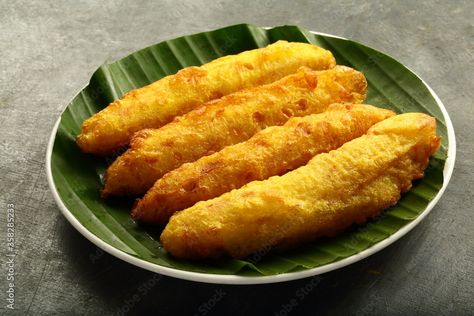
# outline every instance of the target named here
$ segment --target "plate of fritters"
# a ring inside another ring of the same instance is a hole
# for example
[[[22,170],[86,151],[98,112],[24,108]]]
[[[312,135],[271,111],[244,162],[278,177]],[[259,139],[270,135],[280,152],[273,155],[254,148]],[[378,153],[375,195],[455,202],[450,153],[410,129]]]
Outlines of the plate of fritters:
[[[242,24],[169,40],[140,50],[115,62],[102,65],[92,76],[90,82],[67,106],[52,131],[47,153],[48,181],[59,208],[72,225],[89,240],[105,251],[132,264],[164,275],[201,282],[243,284],[280,282],[316,275],[348,265],[381,250],[407,233],[429,213],[444,192],[453,170],[455,157],[455,137],[451,121],[445,107],[430,87],[412,71],[386,54],[353,41],[292,26],[265,28]]]

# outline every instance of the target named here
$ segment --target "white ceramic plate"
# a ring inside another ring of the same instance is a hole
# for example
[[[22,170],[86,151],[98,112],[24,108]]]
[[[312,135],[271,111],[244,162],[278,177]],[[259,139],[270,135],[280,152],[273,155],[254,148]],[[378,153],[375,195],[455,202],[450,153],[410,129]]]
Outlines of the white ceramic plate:
[[[217,274],[201,273],[171,268],[156,264],[133,256],[107,243],[97,236],[84,226],[65,204],[60,196],[53,177],[51,162],[52,153],[60,120],[60,117],[52,130],[47,149],[46,164],[48,182],[55,200],[61,211],[69,222],[85,237],[93,243],[108,253],[125,261],[142,268],[158,273],[169,276],[188,280],[211,283],[230,284],[256,284],[280,282],[304,278],[335,270],[358,261],[371,255],[377,252],[391,244],[406,234],[423,220],[433,208],[439,200],[444,192],[450,180],[454,167],[456,152],[456,144],[454,131],[451,120],[442,102],[431,88],[423,81],[423,82],[436,101],[443,114],[448,134],[448,139],[449,145],[447,153],[447,157],[443,172],[444,178],[442,187],[423,212],[415,219],[387,238],[364,250],[356,254],[341,260],[321,266],[301,271],[265,276],[246,276],[222,274]],[[316,34],[332,37],[339,38],[331,35],[314,32]]]

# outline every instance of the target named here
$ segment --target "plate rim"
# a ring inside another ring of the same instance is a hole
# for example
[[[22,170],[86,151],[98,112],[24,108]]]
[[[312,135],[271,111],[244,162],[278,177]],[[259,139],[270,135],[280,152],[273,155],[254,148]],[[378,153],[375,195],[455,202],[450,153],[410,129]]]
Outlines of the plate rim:
[[[230,274],[218,274],[189,271],[162,266],[133,256],[114,247],[101,239],[86,228],[69,210],[64,204],[57,190],[52,174],[51,161],[52,151],[63,112],[67,109],[67,104],[56,121],[50,135],[46,153],[46,172],[48,184],[54,199],[62,214],[77,231],[96,246],[113,256],[131,264],[149,271],[176,278],[197,282],[217,284],[232,284],[236,285],[277,283],[315,276],[350,265],[380,251],[393,243],[405,235],[421,222],[432,210],[446,190],[454,169],[456,154],[456,139],[453,125],[450,117],[443,103],[435,92],[420,76],[408,67],[401,64],[421,80],[435,100],[443,115],[447,129],[448,143],[448,149],[443,172],[443,185],[436,195],[428,204],[419,216],[401,228],[393,234],[370,247],[360,252],[341,260],[301,271],[285,273],[267,276],[242,276]],[[313,34],[353,41],[346,38],[321,32],[309,31]],[[392,58],[392,56],[376,49],[380,52]]]

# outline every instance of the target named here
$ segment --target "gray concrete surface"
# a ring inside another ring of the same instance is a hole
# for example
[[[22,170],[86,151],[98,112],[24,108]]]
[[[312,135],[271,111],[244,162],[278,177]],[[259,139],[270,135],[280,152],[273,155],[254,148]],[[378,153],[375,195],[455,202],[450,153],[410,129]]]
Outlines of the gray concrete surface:
[[[0,0],[0,190],[1,194],[0,247],[2,255],[0,282],[0,314],[25,315],[98,315],[120,314],[128,309],[129,314],[157,313],[162,315],[259,313],[272,315],[305,314],[428,314],[455,315],[474,314],[474,283],[473,148],[473,101],[474,2],[470,1],[351,1],[218,1],[82,1],[30,2]],[[166,278],[156,279],[154,274],[137,268],[101,252],[72,228],[60,213],[47,186],[44,160],[47,141],[54,122],[67,103],[88,81],[91,74],[101,63],[119,58],[142,47],[177,36],[242,22],[268,26],[293,24],[354,39],[391,54],[423,77],[444,101],[454,123],[458,144],[456,169],[446,193],[432,212],[416,229],[387,249],[356,264],[324,275],[314,284],[308,279],[280,284],[257,286],[222,286],[202,284]],[[15,260],[15,311],[6,308],[7,272],[7,207],[14,203],[17,253]],[[297,291],[309,284],[311,290],[300,300]]]

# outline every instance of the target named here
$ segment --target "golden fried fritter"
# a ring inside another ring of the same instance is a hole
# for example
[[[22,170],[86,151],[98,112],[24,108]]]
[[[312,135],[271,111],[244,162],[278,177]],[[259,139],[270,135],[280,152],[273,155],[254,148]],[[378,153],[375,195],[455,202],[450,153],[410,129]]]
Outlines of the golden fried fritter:
[[[176,74],[165,77],[145,87],[131,91],[122,98],[113,102],[107,107],[84,122],[77,142],[83,151],[96,154],[109,154],[123,145],[127,144],[134,132],[147,128],[158,128],[171,121],[174,117],[188,112],[205,102],[237,91],[242,89],[272,82],[293,73],[301,66],[306,66],[316,70],[328,69],[335,66],[335,60],[331,52],[311,44],[299,43],[289,43],[285,41],[279,41],[264,48],[247,51],[240,54],[222,57],[199,67],[187,67]]]
[[[397,202],[401,193],[410,189],[412,180],[421,178],[431,155],[439,148],[440,140],[435,134],[435,119],[422,113],[408,113],[389,118],[371,127],[367,134],[351,141],[336,150],[315,156],[308,164],[282,176],[275,176],[263,181],[254,181],[241,188],[207,201],[199,202],[192,207],[174,214],[162,234],[161,240],[166,250],[178,258],[204,258],[225,255],[241,258],[259,250],[275,247],[287,247],[322,236],[333,236],[355,223],[362,223]]]
[[[148,223],[165,224],[174,212],[191,206],[199,201],[211,199],[255,180],[263,180],[275,175],[280,175],[306,164],[311,158],[317,154],[335,149],[348,141],[364,134],[372,125],[394,115],[392,111],[381,109],[368,105],[356,104],[333,104],[324,113],[292,118],[285,125],[266,128],[255,135],[247,141],[234,145],[226,147],[220,151],[191,163],[187,163],[168,173],[157,181],[135,207],[132,214],[135,219]]]
[[[159,129],[148,129],[136,133],[131,142],[131,148],[116,160],[107,170],[103,196],[112,195],[141,195],[153,186],[154,182],[168,172],[187,162],[195,161],[201,157],[218,151],[227,146],[247,140],[257,132],[269,126],[282,125],[291,117],[323,112],[331,104],[337,102],[346,102],[359,103],[364,100],[366,91],[366,81],[363,74],[348,67],[338,66],[332,69],[318,72],[302,67],[297,72],[271,84],[256,87],[226,96],[218,100],[212,101],[197,109],[190,112]]]

